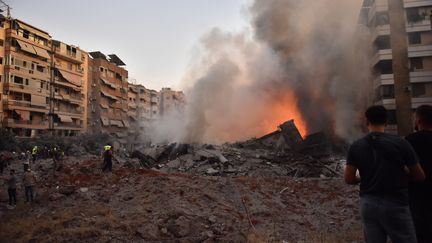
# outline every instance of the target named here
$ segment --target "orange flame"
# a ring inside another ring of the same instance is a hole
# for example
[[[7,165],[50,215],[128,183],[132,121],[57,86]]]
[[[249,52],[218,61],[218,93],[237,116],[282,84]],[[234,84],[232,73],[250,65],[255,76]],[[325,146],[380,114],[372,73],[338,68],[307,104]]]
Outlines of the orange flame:
[[[276,130],[278,126],[286,121],[293,119],[302,137],[306,136],[308,131],[306,124],[303,119],[302,116],[297,107],[297,100],[292,92],[288,92],[283,94],[276,98],[272,104],[269,104],[269,110],[265,120],[262,125],[262,135],[267,134]]]

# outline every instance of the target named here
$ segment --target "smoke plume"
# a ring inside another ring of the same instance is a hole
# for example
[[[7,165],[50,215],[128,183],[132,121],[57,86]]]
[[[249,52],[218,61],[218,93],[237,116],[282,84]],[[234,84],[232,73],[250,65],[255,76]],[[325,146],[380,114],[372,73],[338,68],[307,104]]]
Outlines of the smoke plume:
[[[255,0],[249,10],[251,26],[241,33],[229,33],[216,28],[212,30],[202,38],[184,80],[184,88],[186,92],[188,103],[186,111],[181,118],[176,118],[176,131],[163,138],[194,142],[205,142],[218,143],[245,139],[269,132],[285,120],[293,119],[303,135],[319,131],[323,131],[346,140],[351,140],[357,137],[360,131],[358,113],[366,102],[368,88],[369,86],[368,43],[357,27],[357,20],[361,6],[361,1],[333,0]]]

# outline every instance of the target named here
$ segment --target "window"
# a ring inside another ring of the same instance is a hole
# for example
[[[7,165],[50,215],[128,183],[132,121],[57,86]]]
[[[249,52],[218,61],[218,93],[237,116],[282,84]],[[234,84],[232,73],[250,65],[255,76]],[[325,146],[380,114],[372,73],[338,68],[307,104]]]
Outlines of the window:
[[[409,23],[413,23],[421,21],[423,19],[419,12],[419,8],[408,8],[406,9],[407,19]]]
[[[25,61],[23,61],[23,65],[22,63],[23,67],[27,67],[27,62]]]
[[[100,67],[100,72],[103,72],[104,70],[104,68],[102,67]]]
[[[29,80],[27,79],[25,79],[25,85],[29,85]]]
[[[410,70],[413,71],[419,70],[423,70],[423,58],[419,57],[415,57],[417,58],[410,58]]]
[[[392,66],[392,60],[381,60],[376,66],[376,71],[380,73],[381,74],[391,74],[393,73]]]
[[[412,96],[414,97],[418,97],[426,94],[426,87],[425,83],[416,83],[412,84]]]
[[[15,76],[13,79],[14,81],[14,83],[21,84],[23,84],[24,81],[22,77]]]
[[[389,24],[389,16],[388,12],[378,12],[376,15],[376,26],[380,26]]]
[[[44,72],[44,67],[39,65],[37,65],[37,71],[42,72]]]
[[[72,70],[72,66],[74,66],[70,63],[68,63],[68,69],[71,70]]]
[[[23,37],[28,39],[30,34],[30,32],[26,30],[24,30],[23,33]]]
[[[4,40],[2,39],[0,39],[0,46],[4,46]]]
[[[379,50],[391,49],[390,36],[388,35],[384,36],[380,36],[376,39],[375,43],[375,47]]]
[[[1,66],[3,63],[3,59],[4,58],[0,57],[0,62]]]
[[[419,32],[413,32],[408,34],[409,44],[413,45],[417,44],[421,44],[421,33]]]

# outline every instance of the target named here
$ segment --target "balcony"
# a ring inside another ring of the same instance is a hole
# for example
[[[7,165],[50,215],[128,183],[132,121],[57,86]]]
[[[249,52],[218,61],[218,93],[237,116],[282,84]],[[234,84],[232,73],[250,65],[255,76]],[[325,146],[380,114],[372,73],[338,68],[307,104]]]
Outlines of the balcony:
[[[368,22],[370,22],[376,14],[378,12],[388,11],[388,4],[387,0],[375,0],[374,4],[370,7],[368,14]]]
[[[18,120],[8,119],[3,121],[3,125],[4,127],[15,128],[34,129],[48,129],[48,123],[46,122],[42,122],[28,121]]]
[[[77,131],[83,130],[83,125],[81,125],[73,123],[56,122],[55,124],[54,122],[54,129],[63,130],[79,130]]]
[[[419,57],[432,56],[432,45],[421,45],[417,46],[412,46],[408,47],[408,56],[411,57]]]
[[[423,20],[415,22],[412,22],[406,23],[406,31],[409,32],[414,32],[427,31],[431,31],[432,29],[431,24],[431,20],[429,19],[423,19]]]
[[[4,109],[5,110],[15,110],[13,109],[27,110],[44,113],[48,113],[49,108],[48,104],[42,105],[44,104],[33,104],[29,101],[6,100],[5,100],[3,101]]]
[[[392,60],[392,50],[390,49],[387,49],[383,50],[378,50],[374,56],[372,57],[371,61],[371,65],[374,66],[380,61],[383,60]]]
[[[420,7],[427,6],[431,6],[431,4],[430,0],[404,0],[404,7],[407,8]]]
[[[394,84],[394,74],[380,74],[382,75],[378,75],[374,80],[374,87],[376,88],[382,85],[390,85]]]
[[[432,71],[417,71],[413,72],[410,72],[410,79],[411,83],[419,83],[428,82],[432,82]]]

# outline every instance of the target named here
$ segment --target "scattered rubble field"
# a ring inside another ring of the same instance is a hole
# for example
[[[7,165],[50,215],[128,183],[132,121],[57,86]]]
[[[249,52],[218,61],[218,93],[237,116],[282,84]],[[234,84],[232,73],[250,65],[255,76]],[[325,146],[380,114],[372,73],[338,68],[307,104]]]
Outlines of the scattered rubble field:
[[[100,173],[100,160],[95,157],[85,157],[72,160],[68,157],[62,170],[54,175],[50,169],[48,160],[39,162],[40,166],[35,170],[40,177],[40,184],[36,189],[37,193],[36,202],[32,205],[23,204],[23,190],[18,188],[18,207],[14,210],[5,209],[7,198],[5,190],[1,190],[0,199],[1,203],[0,242],[194,242],[361,242],[362,238],[358,207],[358,188],[345,185],[340,178],[296,178],[284,176],[209,176],[186,173],[167,173],[150,169],[127,168],[114,163],[114,173]],[[18,169],[21,164],[14,165]]]

